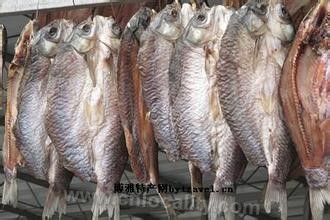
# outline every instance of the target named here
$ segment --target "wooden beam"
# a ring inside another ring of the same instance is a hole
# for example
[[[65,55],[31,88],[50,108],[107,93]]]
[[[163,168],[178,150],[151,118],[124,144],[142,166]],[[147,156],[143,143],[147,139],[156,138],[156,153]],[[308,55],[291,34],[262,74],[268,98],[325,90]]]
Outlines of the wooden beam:
[[[0,0],[0,15],[9,14],[21,14],[29,12],[36,12],[37,8],[41,11],[43,10],[47,10],[59,8],[63,8],[84,7],[101,5],[103,4],[118,3],[139,2],[132,0],[31,0],[27,1],[17,0]]]

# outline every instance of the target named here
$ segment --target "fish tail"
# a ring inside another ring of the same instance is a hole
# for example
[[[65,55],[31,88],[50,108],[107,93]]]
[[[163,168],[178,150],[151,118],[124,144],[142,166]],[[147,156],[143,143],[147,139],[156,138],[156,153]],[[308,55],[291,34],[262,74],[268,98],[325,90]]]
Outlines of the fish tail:
[[[98,220],[98,216],[104,212],[106,209],[108,212],[108,216],[110,220],[113,217],[114,220],[119,220],[120,218],[120,203],[118,193],[106,193],[102,191],[98,186],[94,195],[92,208],[93,216],[92,220]]]
[[[65,214],[66,212],[67,202],[67,194],[66,190],[57,190],[55,186],[49,186],[49,187],[45,203],[42,215],[42,219],[44,220],[47,219],[51,219],[55,212],[56,211],[57,211],[59,215],[59,219],[61,218],[62,214]]]
[[[197,193],[193,192],[192,195],[192,204],[191,208],[196,208],[203,213],[207,210],[207,203],[205,198],[204,193]]]
[[[165,208],[167,215],[169,220],[176,220],[178,219],[177,214],[171,202],[168,198],[168,195],[167,194],[158,192],[159,195]]]
[[[209,220],[215,220],[219,219],[218,216],[219,215],[223,214],[224,215],[226,220],[235,220],[235,214],[234,210],[235,206],[235,196],[217,192],[212,192],[210,195],[209,206],[208,208]]]
[[[17,180],[15,179],[17,178],[9,180],[7,178],[4,182],[3,194],[2,199],[2,204],[12,205],[13,207],[17,207]]]
[[[191,187],[194,188],[203,187],[203,178],[202,173],[198,167],[194,166],[192,162],[189,162],[189,170],[191,178]],[[192,190],[192,203],[191,208],[194,209],[196,208],[203,213],[206,211],[207,211],[207,205],[205,197],[205,194],[202,192],[194,192],[194,190]]]
[[[17,199],[17,186],[16,171],[16,167],[14,170],[10,170],[5,168],[5,179],[4,183],[2,200],[2,204],[12,205],[13,207],[17,207],[18,200]]]
[[[310,197],[310,203],[313,220],[322,220],[323,218],[324,205],[327,203],[328,204],[330,204],[330,184],[327,184],[329,185],[325,188],[311,188],[309,189]]]
[[[287,218],[287,194],[285,184],[277,183],[275,181],[269,180],[267,186],[264,204],[265,210],[268,213],[270,213],[272,209],[273,204],[274,205],[278,207],[281,214],[281,220],[286,220]]]

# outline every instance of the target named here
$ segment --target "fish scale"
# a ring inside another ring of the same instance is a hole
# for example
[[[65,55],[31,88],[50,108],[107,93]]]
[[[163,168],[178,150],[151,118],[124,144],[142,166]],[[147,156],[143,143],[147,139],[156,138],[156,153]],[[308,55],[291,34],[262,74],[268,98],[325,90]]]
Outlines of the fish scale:
[[[201,74],[199,71],[205,69],[205,61],[199,58],[204,57],[204,52],[203,48],[196,48],[190,47],[186,44],[184,48],[180,48],[180,56],[184,56],[186,61],[185,64],[189,63],[191,65],[183,65],[180,82],[180,89],[175,99],[173,107],[173,117],[176,130],[179,135],[180,150],[182,157],[194,162],[201,170],[203,172],[211,170],[212,161],[212,157],[211,153],[212,149],[210,136],[206,134],[210,133],[211,126],[208,122],[208,112],[207,112],[209,103],[208,100],[208,79],[205,74]],[[196,123],[200,125],[197,130]],[[188,54],[187,51],[191,51]]]

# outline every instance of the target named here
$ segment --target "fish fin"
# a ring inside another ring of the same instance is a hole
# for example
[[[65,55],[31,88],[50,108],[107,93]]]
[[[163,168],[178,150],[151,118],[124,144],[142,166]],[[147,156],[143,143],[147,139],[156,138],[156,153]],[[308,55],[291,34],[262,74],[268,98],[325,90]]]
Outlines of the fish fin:
[[[103,94],[102,90],[98,87],[94,87],[92,91],[90,96],[85,105],[85,113],[87,117],[88,121],[88,124],[92,127],[98,126],[102,124],[104,120],[104,109],[103,98]]]
[[[235,215],[234,210],[231,209],[235,206],[232,205],[235,204],[235,196],[217,192],[212,192],[210,195],[209,206],[208,208],[209,220],[219,220],[218,215],[222,213],[223,214],[224,214],[226,220],[235,220]]]
[[[14,206],[12,207],[17,207],[17,181],[16,179],[8,180],[6,179],[4,182],[3,195],[2,200],[2,204],[6,204],[10,205],[10,204]]]
[[[17,207],[18,200],[17,199],[17,193],[18,189],[17,188],[17,183],[16,174],[17,172],[15,167],[14,170],[10,170],[6,168],[4,168],[5,170],[5,178],[3,190],[2,200],[2,204],[11,205],[14,207]]]
[[[189,170],[191,178],[191,187],[194,188],[203,187],[202,174],[199,168],[193,165],[193,163],[189,161]],[[192,189],[192,207],[190,208],[196,208],[200,211],[203,212],[207,210],[207,205],[205,197],[205,194],[202,192],[194,192]]]
[[[261,105],[265,113],[269,114],[267,115],[272,115],[273,112],[275,107],[275,102],[274,97],[270,95],[266,95],[264,91],[262,91],[260,96],[261,98],[260,103],[261,101]]]
[[[310,203],[313,220],[322,220],[323,218],[324,205],[327,203],[328,204],[330,204],[330,184],[327,184],[329,185],[325,188],[311,188],[309,189],[310,197]]]
[[[44,220],[47,219],[51,219],[55,212],[56,211],[57,211],[59,215],[59,219],[61,218],[62,214],[65,214],[66,212],[67,202],[66,204],[67,198],[67,194],[65,190],[59,191],[56,190],[54,186],[49,186],[49,187],[45,203],[42,215],[42,219]]]
[[[271,180],[269,180],[267,185],[264,203],[264,206],[267,213],[270,213],[274,205],[278,207],[281,214],[281,220],[286,220],[287,218],[287,194],[285,184],[278,184]]]
[[[118,193],[108,193],[102,192],[98,186],[94,195],[92,208],[93,216],[92,220],[98,220],[98,216],[104,212],[106,209],[108,212],[108,216],[110,220],[113,217],[114,220],[119,220],[120,218],[120,203]]]

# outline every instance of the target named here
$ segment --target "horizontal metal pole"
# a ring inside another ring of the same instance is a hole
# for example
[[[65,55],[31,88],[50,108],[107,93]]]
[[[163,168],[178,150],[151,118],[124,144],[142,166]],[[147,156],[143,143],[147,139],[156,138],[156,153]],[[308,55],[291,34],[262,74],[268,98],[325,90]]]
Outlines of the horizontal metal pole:
[[[138,2],[140,1],[128,0],[0,0],[0,16],[4,15],[13,14],[18,14],[30,12],[34,12],[43,10],[47,10],[59,8],[85,7],[88,6],[96,6],[104,4],[119,3],[127,3]]]
[[[18,215],[27,217],[28,220],[41,220],[42,218],[42,217],[38,215],[27,210],[22,209],[18,208],[15,208],[11,206],[7,205],[0,204],[0,210],[2,210],[10,212]]]

